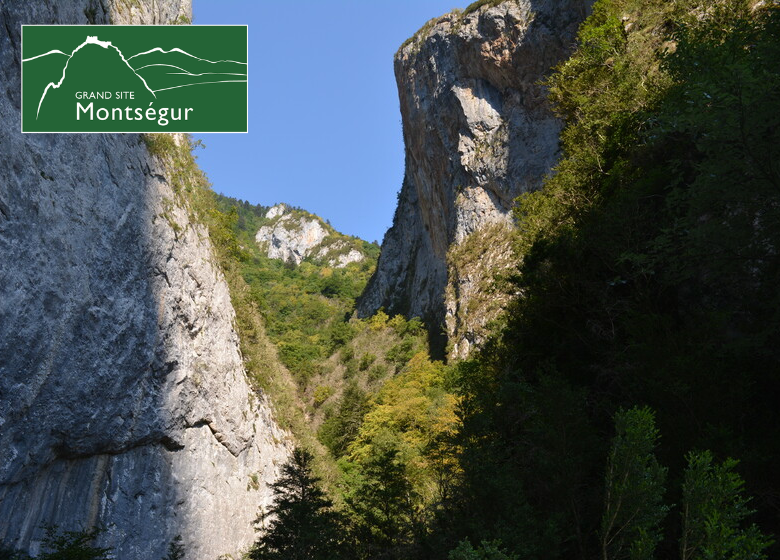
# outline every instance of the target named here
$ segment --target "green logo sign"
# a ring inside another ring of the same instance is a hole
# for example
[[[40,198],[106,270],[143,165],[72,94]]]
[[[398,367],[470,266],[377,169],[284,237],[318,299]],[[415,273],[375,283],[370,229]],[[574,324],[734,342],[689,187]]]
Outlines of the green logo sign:
[[[247,132],[247,26],[108,26],[24,25],[22,29],[22,132]]]

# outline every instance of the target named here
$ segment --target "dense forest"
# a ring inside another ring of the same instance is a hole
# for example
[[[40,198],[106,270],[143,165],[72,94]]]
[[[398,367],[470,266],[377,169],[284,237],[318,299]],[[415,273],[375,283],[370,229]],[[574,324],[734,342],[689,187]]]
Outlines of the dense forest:
[[[778,425],[778,259],[780,178],[776,153],[780,100],[780,10],[774,5],[754,6],[735,0],[727,2],[600,0],[579,32],[577,50],[548,79],[551,102],[567,124],[562,137],[563,157],[543,189],[517,200],[515,299],[500,330],[476,357],[447,366],[415,358],[353,415],[355,438],[332,452],[341,459],[339,519],[329,521],[347,528],[311,547],[297,557],[480,558],[762,558],[772,553],[770,536],[778,527],[776,460],[780,452],[773,427]],[[252,555],[257,558],[296,557],[297,532],[284,539],[262,538]],[[295,519],[304,533],[334,511],[328,501]],[[279,501],[278,511],[298,511],[294,502]],[[280,494],[290,501],[290,488]]]
[[[470,360],[444,365],[418,353],[382,384],[345,389],[319,436],[339,468],[331,499],[320,494],[308,451],[298,451],[279,486],[275,520],[250,554],[252,558],[654,558],[762,558],[770,556],[779,513],[776,469],[780,349],[777,242],[780,238],[780,170],[775,152],[780,134],[780,11],[776,5],[731,1],[599,0],[579,32],[577,49],[548,77],[549,99],[566,125],[561,141],[562,158],[542,189],[517,199],[514,241],[517,269],[510,289],[518,293],[490,342]],[[356,380],[374,358],[363,356]],[[328,537],[311,541],[310,530]],[[382,326],[389,317],[369,320]]]
[[[301,428],[315,434],[285,468],[264,535],[249,555],[253,558],[446,558],[453,559],[566,558],[764,558],[772,554],[779,512],[776,470],[780,349],[777,242],[780,238],[780,170],[775,152],[780,134],[780,9],[771,3],[640,0],[598,0],[579,32],[576,51],[547,78],[552,105],[566,124],[561,140],[562,158],[541,190],[521,196],[516,203],[514,299],[489,343],[469,360],[446,365],[429,359],[419,322],[381,314],[361,322],[348,313],[369,270],[345,271],[344,287],[325,293],[314,268],[292,269],[278,263],[253,271],[263,259],[243,259],[243,278],[254,289],[272,338],[281,343],[289,330],[274,313],[273,273],[299,283],[283,297],[309,293],[340,303],[317,322],[320,335],[295,326],[311,340],[308,374],[297,374],[297,394],[316,421]],[[233,227],[239,239],[253,228]]]
[[[577,51],[549,79],[551,99],[567,125],[562,138],[563,158],[543,189],[518,200],[518,291],[504,328],[476,360],[460,365],[462,480],[453,510],[454,527],[475,539],[499,539],[524,557],[653,557],[714,558],[759,558],[762,551],[750,522],[774,533],[778,526],[777,445],[780,339],[777,292],[780,176],[775,148],[778,138],[780,15],[776,5],[752,8],[747,2],[699,2],[599,1],[581,29]],[[648,459],[627,469],[621,487],[614,478],[623,445],[636,445],[647,437],[641,451],[620,461]],[[707,534],[691,538],[691,511],[705,499],[714,500],[697,521],[707,523]],[[744,477],[749,506],[724,486],[737,483],[737,472]],[[737,520],[752,508],[759,512],[741,527]]]
[[[778,477],[780,408],[780,256],[780,5],[740,0],[598,0],[580,30],[574,52],[546,79],[550,101],[565,125],[561,140],[561,159],[541,189],[516,200],[513,237],[515,272],[507,289],[515,295],[489,341],[469,359],[445,364],[431,359],[424,326],[418,319],[384,314],[359,320],[351,312],[375,265],[379,247],[355,239],[371,258],[338,270],[311,258],[297,266],[265,257],[253,241],[268,209],[212,193],[189,151],[197,145],[179,146],[164,135],[146,137],[151,151],[172,161],[192,213],[206,225],[231,289],[246,367],[257,389],[270,395],[283,425],[294,433],[299,444],[274,487],[276,503],[257,520],[263,530],[247,557],[252,559],[415,558],[459,560],[660,558],[744,560],[778,556],[780,546],[773,541],[780,527],[780,481]],[[50,533],[52,551],[85,544],[84,535]],[[51,557],[98,558],[106,551],[87,549],[84,555]],[[186,553],[171,543],[171,559]]]

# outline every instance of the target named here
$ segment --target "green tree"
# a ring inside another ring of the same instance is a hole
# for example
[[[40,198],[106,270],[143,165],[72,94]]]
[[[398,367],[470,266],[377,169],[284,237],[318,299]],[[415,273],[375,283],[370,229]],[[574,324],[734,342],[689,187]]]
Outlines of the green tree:
[[[369,465],[375,455],[385,453],[390,448],[395,450],[397,461],[403,465],[403,475],[411,482],[415,497],[420,499],[414,505],[419,509],[424,508],[441,500],[453,474],[457,470],[456,457],[457,447],[451,442],[458,427],[456,412],[457,398],[444,388],[447,368],[441,363],[430,361],[425,353],[417,353],[407,364],[402,373],[387,381],[369,401],[369,411],[364,417],[356,437],[348,447],[350,460],[359,465]]]
[[[109,548],[93,546],[95,540],[101,531],[100,527],[77,531],[62,531],[56,526],[47,526],[41,545],[43,552],[37,556],[35,560],[113,560],[114,557]],[[30,560],[30,556],[23,552],[0,547],[0,560]]]
[[[474,548],[468,540],[464,540],[459,543],[457,547],[451,551],[448,556],[448,560],[517,560],[519,556],[509,553],[501,547],[501,541],[482,541],[479,548]]]
[[[345,390],[339,404],[339,408],[333,415],[326,418],[319,430],[318,437],[336,458],[346,453],[348,446],[358,435],[365,414],[368,410],[368,398],[365,392],[355,383],[350,383]]]
[[[615,560],[625,558],[636,560],[652,558],[657,544],[661,539],[660,524],[668,511],[662,500],[667,469],[658,463],[654,453],[659,435],[655,423],[655,413],[647,407],[634,407],[628,410],[619,410],[615,416],[616,435],[613,440],[607,468],[604,511],[601,532],[602,560]]]
[[[377,446],[371,456],[357,468],[354,464],[341,465],[345,468],[348,491],[345,496],[345,500],[350,510],[351,516],[356,525],[359,538],[364,543],[367,557],[377,556],[379,552],[408,545],[412,539],[412,530],[414,523],[414,504],[415,499],[413,487],[406,474],[404,465],[395,446],[389,445]]]
[[[98,527],[80,531],[60,531],[55,527],[48,527],[42,545],[48,551],[38,556],[38,560],[111,560],[113,556],[108,548],[96,547],[92,545],[101,531]]]
[[[754,524],[744,527],[744,520],[755,512],[748,505],[750,498],[744,496],[744,481],[734,470],[738,462],[733,459],[727,459],[720,464],[714,464],[710,451],[692,452],[687,455],[687,466],[683,488],[683,507],[682,516],[683,530],[680,545],[680,560],[758,560],[766,558],[764,551],[772,542]]]
[[[332,509],[333,505],[319,486],[320,479],[312,473],[313,455],[307,450],[296,448],[288,462],[283,466],[281,475],[277,481],[271,485],[275,495],[274,503],[264,517],[269,520],[268,527],[249,552],[249,559],[254,560],[323,560],[340,558],[340,516]]]
[[[11,548],[0,542],[0,560],[28,560],[30,559],[29,555]]]

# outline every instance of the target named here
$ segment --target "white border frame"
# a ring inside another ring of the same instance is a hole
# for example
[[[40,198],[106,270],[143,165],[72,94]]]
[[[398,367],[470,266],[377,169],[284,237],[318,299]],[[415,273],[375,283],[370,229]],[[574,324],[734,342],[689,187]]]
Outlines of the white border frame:
[[[189,24],[185,27],[246,27],[247,41],[246,61],[247,67],[247,79],[246,83],[247,91],[246,126],[246,131],[174,131],[170,132],[160,131],[81,131],[74,132],[58,131],[23,131],[24,106],[23,83],[23,55],[22,50],[24,43],[23,35],[25,27],[92,27],[96,28],[105,27],[109,28],[116,27],[180,27],[175,25],[165,24],[115,25],[64,24],[63,24],[21,24],[20,63],[20,93],[21,97],[20,110],[20,130],[22,134],[249,134],[249,75],[248,71],[249,53],[249,36],[247,24],[205,24],[201,25]]]

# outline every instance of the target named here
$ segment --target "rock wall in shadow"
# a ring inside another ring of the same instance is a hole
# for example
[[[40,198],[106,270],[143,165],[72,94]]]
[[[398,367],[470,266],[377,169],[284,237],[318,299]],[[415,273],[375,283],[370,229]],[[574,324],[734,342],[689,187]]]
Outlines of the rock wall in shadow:
[[[174,535],[182,534],[189,558],[212,558],[247,547],[254,538],[253,522],[260,508],[271,503],[271,483],[288,454],[285,433],[275,424],[267,401],[250,390],[245,374],[227,285],[214,260],[207,233],[176,200],[163,165],[148,153],[140,135],[20,134],[20,24],[27,23],[161,23],[192,15],[189,0],[125,2],[9,0],[0,7],[0,361],[0,541],[37,554],[45,523],[73,531],[92,526],[104,526],[101,542],[123,559],[161,558]]]

